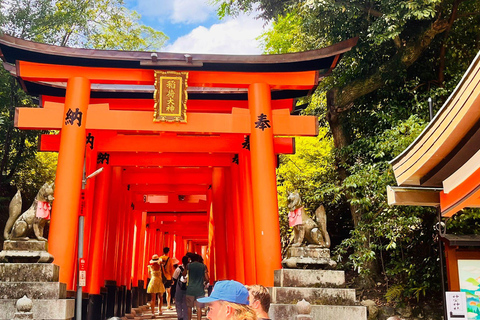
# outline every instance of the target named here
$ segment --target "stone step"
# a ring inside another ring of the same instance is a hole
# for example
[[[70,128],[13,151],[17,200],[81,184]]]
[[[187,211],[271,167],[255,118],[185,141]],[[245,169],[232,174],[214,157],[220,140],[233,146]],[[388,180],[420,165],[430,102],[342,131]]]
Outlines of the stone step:
[[[49,263],[0,263],[0,281],[5,282],[59,282],[59,266]]]
[[[367,309],[363,306],[344,306],[322,305],[312,305],[311,313],[312,319],[332,320],[367,320]],[[269,317],[273,320],[295,319],[298,314],[296,305],[284,304],[272,304],[269,311]]]
[[[341,286],[345,284],[345,276],[344,271],[324,270],[311,270],[289,269],[274,270],[274,287],[312,287]]]
[[[47,282],[43,283],[39,282],[0,282],[0,299],[20,299],[25,295],[30,298],[35,299],[66,299],[66,284],[57,282]]]
[[[353,305],[356,299],[355,289],[322,288],[312,288],[290,287],[272,287],[274,288],[269,288],[271,297],[271,303],[295,303],[304,299],[313,305]]]
[[[33,314],[33,319],[55,320],[58,319],[70,319],[74,317],[75,300],[71,299],[61,299],[57,300],[32,300],[33,307],[31,311]],[[0,301],[0,320],[10,320],[14,318],[14,314],[16,310],[15,304],[18,299],[5,299]]]

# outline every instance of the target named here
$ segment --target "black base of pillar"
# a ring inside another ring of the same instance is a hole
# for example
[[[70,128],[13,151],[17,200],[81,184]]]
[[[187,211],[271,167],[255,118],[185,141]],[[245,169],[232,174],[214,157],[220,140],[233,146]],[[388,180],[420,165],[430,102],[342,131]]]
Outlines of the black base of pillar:
[[[83,296],[85,297],[82,300],[82,320],[86,320],[87,318],[87,312],[89,300],[87,295],[87,297]]]
[[[102,319],[107,319],[106,313],[107,309],[107,292],[105,287],[101,288],[104,289],[101,294],[102,296]]]
[[[132,303],[132,307],[134,308],[138,308],[139,304],[139,288],[137,287],[132,287],[131,293]]]
[[[146,299],[144,291],[144,282],[143,280],[139,280],[138,282],[139,302],[139,306],[142,306],[146,304]]]
[[[107,289],[106,311],[106,317],[107,319],[115,316],[115,310],[117,298],[117,290],[116,281],[107,281],[109,280],[105,281],[105,286]]]
[[[118,317],[123,317],[125,314],[125,300],[126,290],[126,286],[122,285],[123,286],[118,287],[118,293],[116,309],[115,315]]]
[[[127,314],[131,313],[132,309],[132,290],[126,290],[126,291],[125,314]]]
[[[103,296],[100,294],[90,294],[89,296],[88,303],[87,320],[103,320],[102,316],[103,302]]]

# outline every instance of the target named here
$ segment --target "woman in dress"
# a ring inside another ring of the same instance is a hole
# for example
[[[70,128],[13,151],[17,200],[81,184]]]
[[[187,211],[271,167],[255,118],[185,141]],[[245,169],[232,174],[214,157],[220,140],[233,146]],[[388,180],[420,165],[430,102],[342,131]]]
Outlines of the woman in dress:
[[[162,269],[161,262],[158,255],[154,254],[148,266],[148,270],[150,275],[150,281],[147,288],[147,293],[151,293],[151,301],[150,305],[152,309],[152,314],[155,314],[155,310],[156,300],[157,295],[159,292],[159,300],[158,304],[159,314],[160,316],[162,314],[163,294],[165,292],[165,288],[163,284],[162,277]]]

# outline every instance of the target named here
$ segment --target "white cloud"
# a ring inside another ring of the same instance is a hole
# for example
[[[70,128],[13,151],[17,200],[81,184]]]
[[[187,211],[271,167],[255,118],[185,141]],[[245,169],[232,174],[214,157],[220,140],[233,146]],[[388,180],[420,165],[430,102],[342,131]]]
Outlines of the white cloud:
[[[216,16],[216,8],[211,5],[208,0],[127,0],[131,7],[144,17],[152,18],[156,18],[160,21],[164,20],[168,20],[172,23],[181,23],[188,24],[204,22],[212,16]]]
[[[206,21],[212,14],[216,14],[215,12],[215,8],[207,3],[207,1],[203,0],[176,0],[173,4],[173,13],[171,19],[173,23],[186,23],[188,24],[202,22]]]
[[[202,26],[197,27],[188,34],[179,38],[172,44],[167,45],[163,51],[186,53],[206,53],[229,54],[260,54],[259,41],[255,39],[264,31],[264,20],[254,19],[254,16],[241,15],[234,19],[230,18],[221,23],[212,25],[209,29]]]

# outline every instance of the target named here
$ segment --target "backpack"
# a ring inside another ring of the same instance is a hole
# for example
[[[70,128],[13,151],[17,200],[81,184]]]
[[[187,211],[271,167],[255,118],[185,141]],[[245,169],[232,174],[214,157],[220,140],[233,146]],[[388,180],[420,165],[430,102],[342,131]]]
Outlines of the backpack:
[[[181,290],[185,291],[187,289],[187,285],[186,280],[183,276],[184,275],[180,275],[178,281],[178,285],[180,289]],[[182,266],[179,266],[179,267],[181,270],[183,274],[184,268]]]
[[[165,272],[164,263],[161,263],[162,277],[162,281],[164,284],[168,281],[165,275]],[[168,263],[168,258],[167,261]]]

